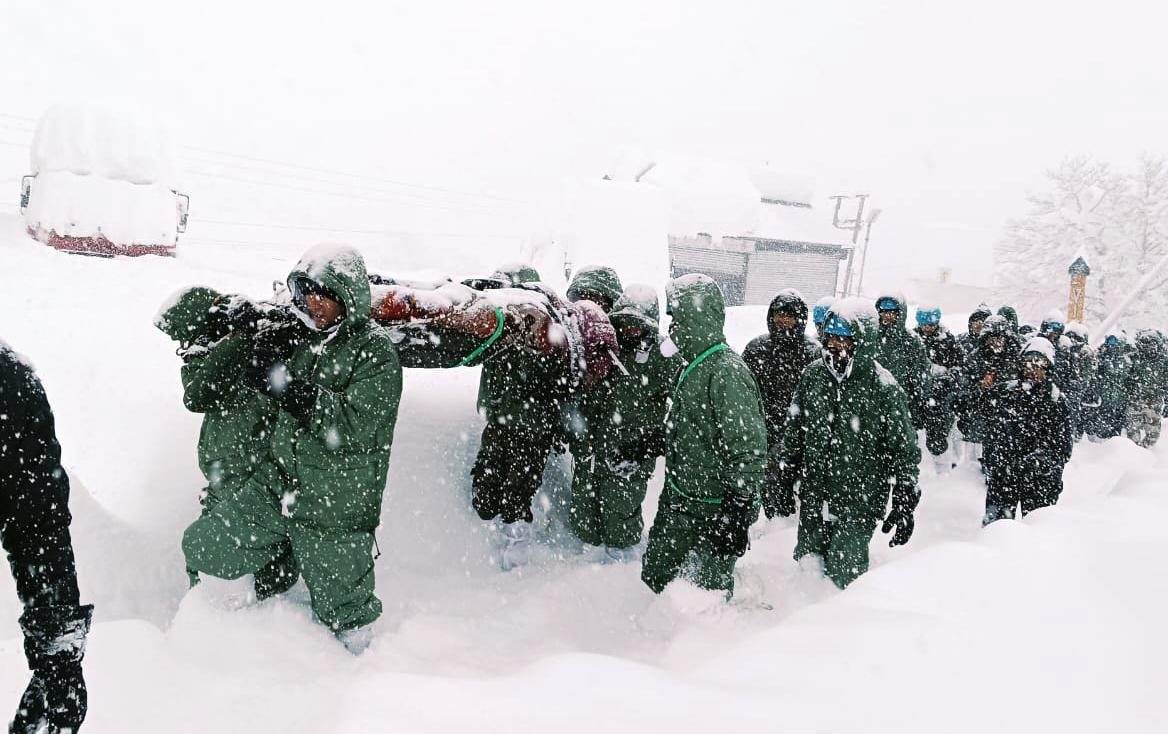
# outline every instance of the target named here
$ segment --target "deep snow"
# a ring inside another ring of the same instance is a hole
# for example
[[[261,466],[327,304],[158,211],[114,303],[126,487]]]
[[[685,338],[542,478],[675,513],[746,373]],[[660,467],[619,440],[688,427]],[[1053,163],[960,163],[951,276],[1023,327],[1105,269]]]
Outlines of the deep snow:
[[[795,535],[792,521],[760,522],[752,529],[753,547],[741,564],[740,601],[730,605],[682,583],[656,598],[639,582],[639,566],[593,564],[563,531],[564,473],[557,463],[540,498],[541,546],[529,568],[504,574],[493,564],[489,534],[468,507],[468,473],[482,424],[473,409],[477,370],[408,371],[381,527],[378,591],[386,606],[371,650],[356,660],[310,619],[302,586],[283,599],[249,605],[246,583],[209,582],[187,595],[177,539],[198,510],[195,447],[199,417],[183,411],[174,346],[150,324],[159,304],[180,286],[200,283],[261,298],[294,265],[300,250],[255,252],[207,245],[180,248],[180,258],[98,259],[58,254],[22,236],[19,218],[0,215],[0,335],[36,363],[56,412],[64,459],[74,484],[74,532],[83,597],[98,607],[86,668],[92,705],[85,732],[508,731],[693,731],[749,725],[754,731],[977,732],[992,731],[1164,731],[1167,578],[1159,563],[1166,553],[1168,448],[1143,451],[1124,439],[1077,447],[1060,507],[981,530],[981,481],[968,465],[943,478],[926,465],[916,535],[908,547],[891,551],[877,534],[872,571],[843,593],[790,557]],[[7,715],[25,682],[14,589],[0,577],[0,715]],[[736,349],[762,330],[765,308],[730,309],[728,331]],[[652,484],[645,514],[652,518],[660,475]],[[370,269],[392,274],[392,263],[374,261]]]

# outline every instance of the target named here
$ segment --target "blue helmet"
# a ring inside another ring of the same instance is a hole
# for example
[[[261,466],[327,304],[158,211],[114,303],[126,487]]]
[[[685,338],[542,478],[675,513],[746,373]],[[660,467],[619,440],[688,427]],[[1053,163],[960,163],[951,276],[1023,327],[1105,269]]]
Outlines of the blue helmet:
[[[878,299],[876,303],[876,307],[878,311],[900,311],[901,306],[897,299],[890,296],[883,296]]]
[[[829,317],[827,317],[824,329],[825,335],[830,335],[853,338],[854,334],[848,322],[835,313],[831,313]]]
[[[824,305],[815,305],[813,308],[813,320],[816,325],[822,325],[828,312],[828,306]]]
[[[1052,331],[1060,335],[1064,333],[1065,327],[1061,321],[1051,320],[1044,320],[1040,326],[1040,332]]]
[[[919,326],[934,325],[938,325],[941,319],[942,313],[940,308],[923,309],[919,308],[916,312],[916,321]]]

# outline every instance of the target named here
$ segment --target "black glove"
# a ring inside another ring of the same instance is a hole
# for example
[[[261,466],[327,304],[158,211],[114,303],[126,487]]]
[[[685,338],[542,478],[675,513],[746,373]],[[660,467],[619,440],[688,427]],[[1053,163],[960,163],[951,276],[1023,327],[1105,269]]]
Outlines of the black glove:
[[[1042,451],[1035,451],[1025,457],[1025,464],[1033,473],[1041,476],[1052,475],[1059,469],[1058,464],[1046,453]]]
[[[8,730],[13,734],[34,734],[42,729],[51,733],[76,732],[84,721],[87,710],[87,694],[81,667],[93,609],[91,605],[79,607],[41,607],[30,609],[19,619],[25,638],[25,651],[32,678],[22,697],[15,717]]]
[[[280,328],[256,334],[249,357],[244,368],[242,378],[245,385],[274,398],[283,391],[289,378],[284,363],[291,355],[295,347],[293,340]]]
[[[223,311],[232,331],[241,331],[247,333],[255,333],[259,327],[259,323],[265,316],[256,306],[253,302],[245,298],[231,298],[226,300],[221,304],[217,303],[217,307]]]
[[[882,532],[886,534],[895,531],[889,543],[890,548],[906,544],[911,539],[915,526],[915,521],[912,513],[903,511],[894,507],[883,522]]]
[[[711,526],[706,533],[706,544],[710,554],[721,557],[741,557],[749,547],[749,539],[748,530],[754,518],[755,510],[753,499],[736,493],[730,493],[723,497],[721,504],[721,514],[711,519]]]
[[[637,439],[624,442],[619,445],[616,451],[621,460],[631,461],[639,464],[653,458],[664,455],[665,451],[665,439],[663,431],[653,431],[644,433]]]
[[[292,378],[284,362],[291,356],[296,344],[290,329],[274,329],[257,334],[251,353],[243,371],[243,383],[277,401],[280,407],[301,421],[306,421],[320,392],[319,386],[304,380]]]
[[[906,481],[898,483],[893,494],[892,508],[883,523],[882,532],[886,534],[895,531],[893,536],[889,543],[890,548],[906,544],[911,539],[915,527],[914,512],[919,499],[919,489],[912,483]]]

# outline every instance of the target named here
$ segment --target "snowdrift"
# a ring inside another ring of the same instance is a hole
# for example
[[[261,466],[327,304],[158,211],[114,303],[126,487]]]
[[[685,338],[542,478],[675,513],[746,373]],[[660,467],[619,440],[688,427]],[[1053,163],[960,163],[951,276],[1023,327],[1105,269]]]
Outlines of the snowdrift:
[[[1162,620],[1168,585],[1159,562],[1168,549],[1163,527],[1168,514],[1168,446],[1145,452],[1124,439],[1077,447],[1061,506],[981,530],[981,479],[970,466],[940,478],[926,467],[916,535],[908,547],[891,551],[880,534],[873,543],[873,571],[843,593],[791,557],[795,530],[791,521],[760,522],[752,529],[753,547],[741,564],[740,598],[734,605],[680,582],[656,598],[641,584],[637,564],[596,564],[564,530],[567,467],[554,460],[536,506],[540,544],[530,567],[504,574],[493,564],[489,534],[469,509],[469,473],[482,423],[474,408],[477,369],[408,370],[381,526],[377,586],[386,608],[370,651],[354,659],[311,619],[303,587],[259,606],[250,601],[247,583],[209,582],[187,594],[178,545],[183,526],[198,513],[197,417],[183,411],[174,348],[150,322],[160,303],[181,286],[202,283],[262,299],[300,253],[285,257],[203,246],[172,260],[70,258],[29,241],[17,217],[0,217],[0,255],[5,271],[0,297],[0,335],[37,365],[56,413],[65,462],[73,480],[74,532],[83,597],[98,607],[86,668],[92,702],[86,732],[481,732],[514,732],[517,727],[572,732],[694,731],[711,728],[816,732],[1164,731],[1167,636]],[[14,704],[26,680],[11,580],[0,574],[0,715]],[[765,309],[730,309],[731,342],[738,349],[764,328]],[[661,484],[658,472],[644,512],[651,519]]]

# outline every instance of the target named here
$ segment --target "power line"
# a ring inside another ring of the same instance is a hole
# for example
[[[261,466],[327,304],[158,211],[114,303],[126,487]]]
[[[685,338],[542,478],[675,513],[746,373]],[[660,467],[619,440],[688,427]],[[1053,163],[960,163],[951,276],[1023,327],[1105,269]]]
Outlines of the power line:
[[[375,181],[403,187],[471,197],[482,198],[506,202],[526,204],[528,201],[487,194],[462,191],[440,187],[399,181],[382,177],[286,162],[273,159],[239,154],[194,146],[182,145],[183,149],[202,153],[222,156],[286,167],[324,174]]]
[[[234,226],[287,230],[320,231],[353,234],[442,237],[453,238],[489,238],[496,239],[518,237],[514,234],[452,233],[382,229],[367,230],[305,225],[293,225],[273,223],[246,222],[201,218],[197,218],[195,222],[201,224],[205,223]]]
[[[245,178],[222,173],[194,170],[189,170],[185,172],[191,175],[228,180],[290,190],[338,197],[353,200],[363,200],[381,203],[397,204],[404,203],[383,197],[375,197],[358,194],[309,188],[276,182]],[[482,214],[496,214],[498,210],[493,211],[458,205],[446,206],[441,203],[428,200],[420,200],[414,206],[427,207],[445,211],[460,212],[474,212]]]
[[[386,194],[395,197],[407,197],[415,200],[433,203],[450,204],[456,206],[474,205],[481,202],[464,202],[448,199],[438,199],[426,194],[389,189],[351,182],[331,180],[288,171],[280,171],[265,167],[259,167],[245,163],[231,163],[205,158],[180,157],[184,162],[204,165],[219,166],[233,170],[241,170],[246,173],[264,176],[278,177],[282,179],[293,179],[326,186],[341,187],[347,190],[354,189]]]

